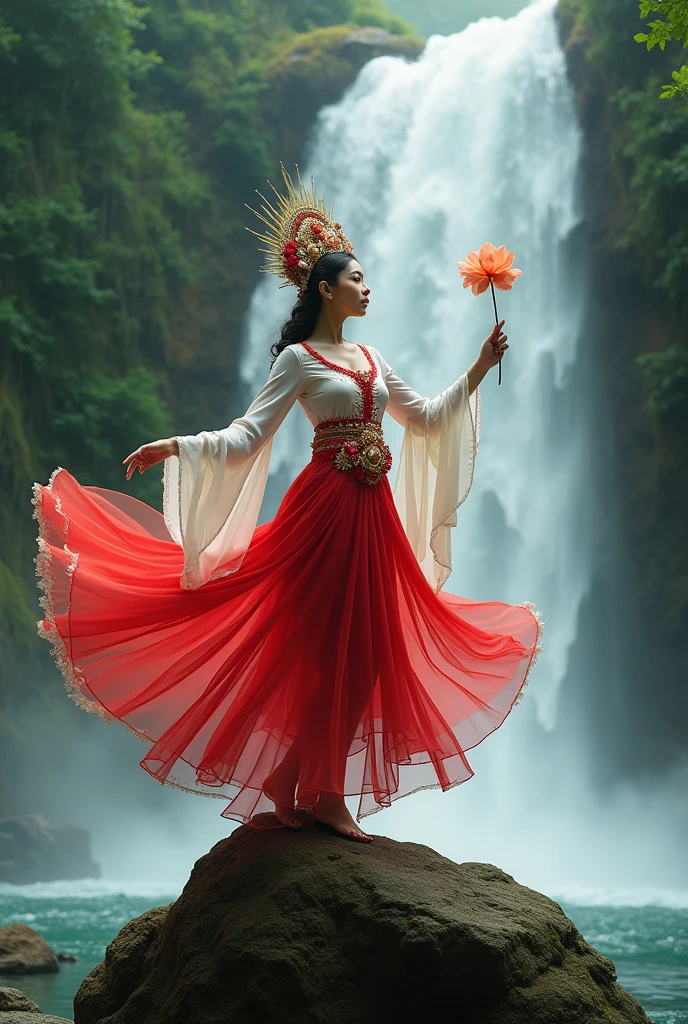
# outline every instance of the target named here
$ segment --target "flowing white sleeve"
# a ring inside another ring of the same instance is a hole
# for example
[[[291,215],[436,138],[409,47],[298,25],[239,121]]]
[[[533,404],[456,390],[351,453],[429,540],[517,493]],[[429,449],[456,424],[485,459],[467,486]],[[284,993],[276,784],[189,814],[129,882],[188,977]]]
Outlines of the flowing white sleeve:
[[[179,456],[164,460],[164,516],[171,537],[183,547],[185,563],[180,585],[185,589],[195,589],[212,579],[232,573],[240,567],[255,528],[266,484],[274,434],[302,391],[303,373],[299,356],[288,345],[277,357],[267,380],[244,415],[220,431],[203,431],[196,435],[178,436]]]
[[[472,485],[480,427],[480,396],[478,387],[469,397],[467,372],[463,374],[441,394],[432,399],[424,398],[407,385],[380,356],[389,395],[386,411],[405,427],[394,488],[395,503],[412,548],[427,579],[435,591],[439,592],[451,573],[451,528],[457,524],[457,509],[467,497]]]

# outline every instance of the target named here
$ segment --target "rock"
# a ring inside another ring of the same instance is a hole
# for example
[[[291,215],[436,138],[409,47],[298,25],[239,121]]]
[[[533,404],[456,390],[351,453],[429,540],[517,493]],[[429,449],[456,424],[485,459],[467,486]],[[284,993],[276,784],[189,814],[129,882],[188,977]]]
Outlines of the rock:
[[[589,946],[558,904],[489,864],[452,862],[427,847],[376,836],[373,844],[359,845],[316,823],[296,834],[288,830],[259,831],[242,826],[196,862],[182,894],[171,906],[157,908],[128,923],[108,947],[104,961],[85,979],[74,998],[75,1024],[218,1024],[387,1024],[404,1024],[453,1018],[474,1024],[648,1024],[641,1006],[617,984],[614,963]]]
[[[63,962],[78,962],[78,958],[73,954],[66,952],[60,952],[56,954],[56,956],[58,961]]]
[[[348,49],[350,54],[353,48],[360,48],[360,57],[364,63],[372,57],[384,54],[392,55],[417,56],[423,45],[416,49],[416,42],[409,46],[410,38],[394,35],[379,27],[365,26],[351,31],[343,38],[341,45],[342,50]]]
[[[0,1024],[73,1024],[73,1020],[52,1015],[45,1015],[33,1012],[9,1011],[11,1012],[0,1012]]]
[[[7,987],[0,987],[0,1024],[74,1024],[71,1020],[66,1018],[42,1014],[40,1007],[19,989]]]
[[[106,948],[105,959],[83,980],[74,999],[75,1013],[81,1021],[100,1021],[115,1013],[140,986],[144,975],[144,962],[149,950],[157,938],[171,905],[150,909],[142,915],[129,921]]]
[[[299,36],[277,55],[266,72],[268,86],[261,99],[261,116],[274,139],[274,150],[287,166],[301,157],[306,140],[321,107],[339,100],[344,92],[354,81],[361,68],[372,58],[385,55],[414,59],[422,52],[423,43],[411,36],[395,35],[373,26],[356,27],[341,25],[317,29]]]
[[[53,973],[59,972],[59,964],[46,940],[25,923],[17,922],[0,928],[0,974],[20,974]]]
[[[22,991],[16,988],[6,987],[0,987],[0,1012],[15,1011],[33,1011],[38,1013],[42,1012],[39,1006],[25,995]]]
[[[0,818],[0,881],[18,884],[65,879],[98,878],[102,875],[100,868],[91,858],[89,833],[83,827],[71,825],[53,826],[42,816],[35,814],[28,814],[23,816]]]

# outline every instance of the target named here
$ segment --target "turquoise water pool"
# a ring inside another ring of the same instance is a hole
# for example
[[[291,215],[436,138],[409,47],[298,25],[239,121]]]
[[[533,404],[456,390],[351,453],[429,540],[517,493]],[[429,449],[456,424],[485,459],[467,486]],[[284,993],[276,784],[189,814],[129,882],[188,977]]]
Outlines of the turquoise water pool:
[[[146,883],[137,884],[86,880],[15,886],[0,883],[0,926],[21,920],[43,936],[55,952],[70,952],[78,956],[78,963],[62,963],[58,975],[0,976],[0,984],[20,988],[46,1012],[72,1018],[74,995],[84,977],[103,959],[105,948],[126,922],[153,907],[173,902],[180,892]],[[688,1024],[688,899],[675,906],[577,903],[554,896],[591,945],[615,962],[620,983],[639,1000],[656,1024]]]

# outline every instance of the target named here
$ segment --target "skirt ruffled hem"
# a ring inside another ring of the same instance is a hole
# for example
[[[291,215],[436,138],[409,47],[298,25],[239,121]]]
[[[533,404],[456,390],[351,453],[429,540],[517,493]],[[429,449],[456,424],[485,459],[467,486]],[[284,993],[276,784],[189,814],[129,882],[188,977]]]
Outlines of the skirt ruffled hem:
[[[309,808],[322,790],[359,798],[358,821],[415,792],[454,788],[474,775],[464,754],[501,725],[522,696],[542,646],[543,621],[532,603],[478,602],[432,590],[418,566],[399,519],[387,478],[370,488],[322,460],[312,460],[290,486],[274,519],[257,527],[240,569],[191,592],[179,587],[183,558],[157,512],[127,496],[81,485],[60,467],[46,486],[34,485],[33,505],[39,529],[36,571],[44,616],[37,629],[49,641],[69,697],[83,709],[135,735],[151,747],[139,765],[162,784],[201,796],[229,801],[221,816],[260,827],[257,819],[275,806],[263,790],[268,775],[296,788],[298,805]]]

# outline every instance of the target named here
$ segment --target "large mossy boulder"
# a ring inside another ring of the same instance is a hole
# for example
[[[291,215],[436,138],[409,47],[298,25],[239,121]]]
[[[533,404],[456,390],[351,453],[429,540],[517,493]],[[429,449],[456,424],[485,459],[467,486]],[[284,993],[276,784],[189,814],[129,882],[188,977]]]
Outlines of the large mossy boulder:
[[[424,44],[413,36],[393,34],[379,27],[338,25],[314,30],[298,36],[272,60],[266,71],[267,87],[263,95],[262,116],[275,142],[275,149],[286,164],[299,159],[303,151],[305,142],[321,107],[336,102],[353,82],[361,68],[371,59],[385,55],[414,59],[422,52]]]
[[[376,836],[372,845],[357,844],[317,824],[298,833],[289,830],[259,831],[243,826],[197,861],[180,897],[173,904],[150,911],[127,924],[107,948],[105,960],[82,982],[75,999],[75,1024],[298,1024],[417,1024],[421,1021],[449,1019],[476,1024],[647,1024],[642,1007],[617,983],[614,963],[589,946],[557,903],[489,864],[452,862],[427,847]]]

